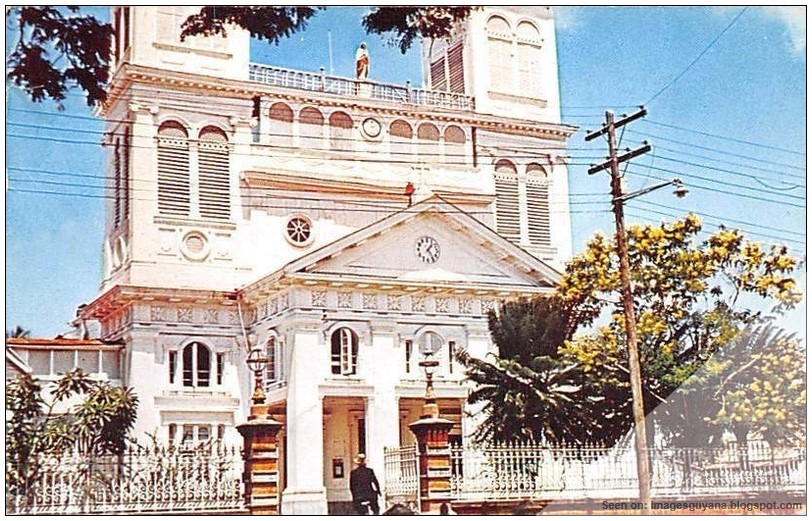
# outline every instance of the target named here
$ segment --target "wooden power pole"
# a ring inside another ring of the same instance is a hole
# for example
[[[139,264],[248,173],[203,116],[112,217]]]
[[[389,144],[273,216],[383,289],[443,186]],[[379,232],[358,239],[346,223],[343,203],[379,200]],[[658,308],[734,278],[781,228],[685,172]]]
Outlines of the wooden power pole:
[[[623,208],[624,203],[619,164],[650,151],[651,147],[647,144],[637,149],[617,156],[616,129],[647,114],[642,107],[639,112],[615,122],[612,111],[606,111],[606,123],[602,129],[588,134],[585,139],[589,141],[606,133],[608,139],[609,157],[607,161],[588,170],[589,175],[609,168],[611,178],[611,190],[616,229],[616,241],[620,267],[620,275],[625,322],[632,401],[640,501],[643,507],[643,514],[651,514],[650,472],[645,420],[645,414],[635,317],[634,313],[627,240],[625,230]]]

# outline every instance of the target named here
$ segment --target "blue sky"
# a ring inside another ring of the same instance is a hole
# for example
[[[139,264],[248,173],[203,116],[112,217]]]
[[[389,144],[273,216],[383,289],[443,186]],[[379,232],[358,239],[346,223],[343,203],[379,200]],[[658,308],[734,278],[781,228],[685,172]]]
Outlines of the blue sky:
[[[628,192],[679,176],[692,192],[679,201],[665,189],[628,203],[626,223],[670,221],[690,211],[699,212],[709,231],[722,222],[761,242],[786,244],[796,256],[806,258],[806,8],[768,8],[751,6],[742,12],[742,7],[557,7],[557,39],[563,120],[582,129],[572,138],[570,177],[574,252],[579,252],[594,232],[612,233],[607,174],[587,175],[589,164],[602,161],[606,146],[599,140],[584,142],[585,131],[600,127],[606,109],[630,113],[644,103],[650,115],[627,126],[621,146],[634,148],[647,139],[655,151],[633,161],[626,172]],[[102,275],[103,205],[102,199],[103,151],[98,142],[102,123],[94,119],[79,93],[69,96],[65,112],[58,113],[52,103],[31,104],[16,87],[6,85],[6,329],[20,323],[38,337],[64,333],[77,305],[95,298]],[[333,8],[313,19],[308,30],[273,47],[262,41],[253,45],[251,60],[305,70],[330,69],[328,40],[332,42],[332,70],[336,75],[353,76],[354,48],[363,40],[369,43],[372,63],[371,79],[384,82],[421,84],[420,58],[417,46],[404,56],[377,36],[364,34],[360,24],[363,8]],[[793,331],[806,331],[805,304],[786,318],[782,325]],[[798,273],[806,291],[806,267]],[[93,9],[106,18],[106,9]]]

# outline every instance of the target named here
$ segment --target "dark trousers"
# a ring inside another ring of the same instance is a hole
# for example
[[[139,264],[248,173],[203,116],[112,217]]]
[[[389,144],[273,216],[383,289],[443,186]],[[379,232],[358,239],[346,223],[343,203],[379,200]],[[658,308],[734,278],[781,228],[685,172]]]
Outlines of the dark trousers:
[[[379,515],[379,507],[377,497],[373,498],[361,498],[353,500],[353,502],[356,512],[360,515],[368,515],[368,508],[371,508],[373,515]]]

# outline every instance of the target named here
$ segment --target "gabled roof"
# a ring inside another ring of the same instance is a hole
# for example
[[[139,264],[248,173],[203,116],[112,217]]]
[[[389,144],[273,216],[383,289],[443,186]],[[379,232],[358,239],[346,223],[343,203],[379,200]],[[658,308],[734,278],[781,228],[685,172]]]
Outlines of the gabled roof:
[[[13,375],[8,374],[10,369],[19,373],[26,373],[31,374],[33,369],[21,358],[19,354],[14,351],[11,347],[7,345],[5,351],[7,372],[6,377],[7,379]]]
[[[306,280],[310,283],[318,281],[461,288],[533,293],[550,290],[560,278],[560,272],[502,237],[471,215],[436,194],[422,201],[298,258],[276,271],[241,289],[246,294],[286,281]],[[435,263],[422,262],[415,253],[416,241],[425,236],[435,238],[442,252]]]

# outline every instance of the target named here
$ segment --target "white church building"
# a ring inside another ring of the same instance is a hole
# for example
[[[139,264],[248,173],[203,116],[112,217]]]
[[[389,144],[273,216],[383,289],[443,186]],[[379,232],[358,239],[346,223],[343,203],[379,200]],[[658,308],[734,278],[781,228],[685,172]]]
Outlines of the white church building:
[[[136,433],[182,444],[218,439],[236,443],[242,440],[236,429],[248,414],[254,379],[246,363],[248,349],[260,344],[268,357],[264,383],[272,416],[281,423],[281,513],[327,513],[328,504],[349,501],[349,473],[354,455],[362,451],[381,478],[385,447],[413,443],[408,424],[419,418],[426,381],[418,362],[428,354],[441,362],[434,383],[442,416],[455,422],[451,439],[470,435],[476,421],[466,414],[468,388],[452,353],[461,348],[480,358],[494,350],[486,317],[500,302],[551,292],[565,260],[571,255],[566,143],[575,128],[561,123],[553,15],[550,8],[483,8],[458,27],[451,39],[423,42],[423,87],[374,82],[375,55],[370,78],[361,80],[249,63],[249,34],[232,27],[225,36],[179,39],[179,26],[194,7],[114,7],[112,13],[117,34],[108,103],[104,106],[109,190],[104,247],[104,276],[98,296],[80,311],[84,320],[99,321],[102,342],[121,345],[120,382],[135,389],[140,401]]]

